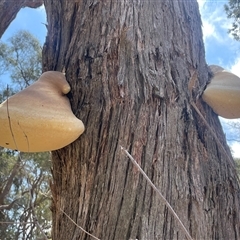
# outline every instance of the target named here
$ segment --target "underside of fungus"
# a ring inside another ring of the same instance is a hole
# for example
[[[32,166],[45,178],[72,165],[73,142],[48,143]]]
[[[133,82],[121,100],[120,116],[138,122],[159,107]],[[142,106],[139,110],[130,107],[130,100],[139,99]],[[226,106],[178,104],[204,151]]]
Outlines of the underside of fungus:
[[[74,141],[84,132],[84,124],[72,112],[69,100],[66,95],[70,90],[70,86],[62,72],[49,71],[42,74],[40,78],[35,83],[18,93],[9,98],[0,105],[0,146],[15,150],[26,152],[35,152],[50,151],[62,148]]]
[[[214,75],[210,82],[207,86],[204,92],[202,97],[205,102],[220,116],[229,119],[240,118],[240,78],[232,73],[227,71],[220,67],[215,65],[211,65],[210,67]]]

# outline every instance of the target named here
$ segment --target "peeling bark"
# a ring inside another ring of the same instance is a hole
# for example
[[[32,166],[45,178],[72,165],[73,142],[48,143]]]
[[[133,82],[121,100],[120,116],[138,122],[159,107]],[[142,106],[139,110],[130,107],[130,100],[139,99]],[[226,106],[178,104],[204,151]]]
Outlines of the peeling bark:
[[[233,166],[228,160],[231,156],[217,115],[199,98],[208,80],[208,70],[205,59],[199,11],[197,1],[150,1],[140,0],[136,1],[122,0],[91,1],[45,0],[48,24],[48,34],[43,52],[43,71],[50,70],[66,71],[66,77],[72,88],[70,98],[73,111],[85,123],[86,132],[70,146],[52,153],[53,173],[52,191],[53,195],[53,239],[91,239],[75,225],[61,212],[63,211],[82,228],[101,239],[184,239],[185,237],[172,215],[120,149],[120,144],[127,149],[170,203],[194,239],[239,239],[239,187]],[[206,125],[192,107],[191,101],[194,101],[226,150],[227,156],[209,131]],[[192,74],[197,74],[193,82]]]
[[[0,25],[0,38],[1,38],[3,34],[10,24],[15,18],[20,9],[26,7],[35,8],[39,7],[43,4],[43,0],[18,0],[14,1],[10,0],[0,0],[0,20],[1,18]]]

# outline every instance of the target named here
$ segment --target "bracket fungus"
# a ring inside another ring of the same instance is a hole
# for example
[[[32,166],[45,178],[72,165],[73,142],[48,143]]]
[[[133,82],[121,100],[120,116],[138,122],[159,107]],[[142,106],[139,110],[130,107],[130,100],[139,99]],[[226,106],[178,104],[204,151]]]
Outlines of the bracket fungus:
[[[30,86],[9,98],[0,105],[0,146],[25,152],[35,152],[50,151],[62,148],[74,141],[84,132],[84,124],[72,112],[69,100],[66,95],[70,91],[70,87],[63,73],[54,71],[49,71],[42,74],[38,80]]]
[[[240,118],[240,78],[232,73],[227,71],[220,67],[215,65],[211,65],[210,68],[213,73],[213,77],[210,82],[207,86],[202,96],[203,99],[213,110],[216,113],[220,116],[229,119]]]

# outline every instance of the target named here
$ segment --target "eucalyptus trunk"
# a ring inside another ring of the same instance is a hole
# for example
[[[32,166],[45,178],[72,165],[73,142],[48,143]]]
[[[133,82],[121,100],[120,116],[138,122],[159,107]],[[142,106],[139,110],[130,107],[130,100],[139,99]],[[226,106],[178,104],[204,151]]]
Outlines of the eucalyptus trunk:
[[[66,0],[45,0],[48,33],[43,51],[43,71],[53,70],[66,72],[66,77],[72,89],[69,95],[73,111],[84,123],[86,130],[78,140],[65,148],[52,153],[53,175],[52,193],[53,197],[53,240],[80,239],[92,239],[72,222],[69,217],[78,225],[98,238],[106,240],[139,239],[185,239],[185,235],[178,223],[163,202],[129,160],[121,146],[127,149],[166,198],[174,209],[191,235],[195,239],[240,239],[239,228],[239,187],[230,152],[217,115],[201,100],[201,94],[209,79],[209,71],[206,64],[198,5],[195,0],[189,1],[99,0],[72,1]],[[193,101],[221,142],[221,146],[203,120],[192,106]]]

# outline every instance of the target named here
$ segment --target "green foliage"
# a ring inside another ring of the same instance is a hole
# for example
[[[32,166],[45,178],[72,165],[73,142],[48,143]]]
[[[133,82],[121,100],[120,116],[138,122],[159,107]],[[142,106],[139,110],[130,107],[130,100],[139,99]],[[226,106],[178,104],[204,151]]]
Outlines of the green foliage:
[[[31,239],[43,239],[43,232],[50,237],[51,227],[51,210],[50,212],[51,196],[49,186],[51,176],[50,167],[51,169],[50,152],[40,153],[20,153],[0,147],[0,239],[20,239],[24,240]],[[33,83],[41,75],[41,46],[38,40],[28,32],[24,31],[20,31],[10,38],[7,43],[0,43],[0,74],[6,74],[10,75],[11,81],[7,88],[0,88],[0,102],[5,100],[16,92]]]
[[[22,89],[31,84],[41,75],[41,64],[42,58],[41,56],[42,48],[38,40],[31,34],[27,31],[22,30],[13,36],[8,40],[9,44],[4,43],[0,43],[0,74],[9,71],[12,82],[18,84],[16,85]]]
[[[5,100],[9,97],[14,94],[14,90],[10,87],[5,88],[4,90],[4,87],[0,93],[0,102],[4,101]]]
[[[228,130],[229,131],[233,133],[234,133],[234,138],[227,139],[227,141],[232,142],[236,142],[240,143],[240,121],[236,119],[232,120],[230,120],[227,122]]]
[[[231,33],[236,40],[240,41],[240,0],[229,0],[228,4],[225,4],[224,7],[227,14],[227,17],[233,20],[232,27],[233,28],[229,29],[229,33]]]
[[[8,45],[4,43],[1,43],[0,41],[0,75],[4,74],[7,70],[7,66],[6,65],[5,60],[7,56],[8,49]]]
[[[235,134],[235,138],[234,139],[230,139],[235,142],[239,142],[240,144],[240,122],[238,121],[229,121],[228,124],[229,125],[231,129],[233,129]],[[239,176],[240,178],[240,158],[236,158],[235,160],[236,164],[236,169]]]
[[[22,154],[22,166],[19,170],[11,189],[11,192],[8,193],[7,203],[14,201],[14,199],[18,198],[14,208],[12,208],[8,217],[12,222],[19,222],[13,225],[13,224],[8,226],[8,230],[12,230],[15,239],[30,239],[40,237],[43,235],[36,225],[35,218],[36,218],[42,229],[50,235],[51,225],[51,213],[50,211],[51,197],[48,184],[51,176],[49,171],[51,163],[48,153],[42,153],[40,154]],[[41,167],[41,162],[44,162],[44,168]]]
[[[4,224],[2,228],[0,227],[0,236],[5,236],[6,239],[33,239],[42,237],[42,234],[36,224],[36,218],[42,230],[50,236],[51,226],[51,214],[50,210],[51,198],[49,187],[49,180],[51,177],[49,169],[51,165],[50,157],[49,153],[25,153],[21,155],[21,163],[15,176],[10,190],[4,200],[4,204],[7,205],[15,201],[14,206],[9,210],[4,210],[4,218],[1,219],[2,222],[9,222],[12,224]],[[2,179],[3,181],[2,187],[3,189],[13,168],[17,161],[18,155],[15,151],[3,150],[1,152],[5,161],[3,161],[4,168],[1,172],[1,176],[6,176]],[[11,164],[6,163],[6,159],[10,161]]]

